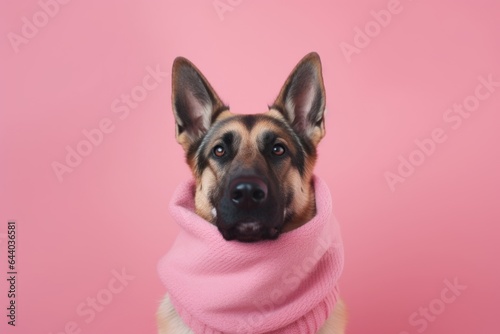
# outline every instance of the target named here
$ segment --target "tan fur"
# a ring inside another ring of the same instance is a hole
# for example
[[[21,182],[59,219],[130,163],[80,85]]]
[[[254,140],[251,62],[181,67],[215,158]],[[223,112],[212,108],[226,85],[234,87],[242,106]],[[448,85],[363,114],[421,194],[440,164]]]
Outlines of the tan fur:
[[[212,212],[211,214],[212,207],[208,199],[208,194],[211,189],[216,185],[216,172],[211,168],[206,168],[203,172],[201,178],[197,179],[196,182],[195,205],[196,213],[203,218],[208,221],[212,221]]]
[[[311,184],[310,175],[303,178],[308,181],[304,183],[297,170],[293,170],[288,173],[286,182],[292,185],[294,192],[294,199],[291,205],[291,210],[296,213],[293,220],[284,227],[283,232],[287,232],[297,228],[313,218],[315,214],[314,190]]]

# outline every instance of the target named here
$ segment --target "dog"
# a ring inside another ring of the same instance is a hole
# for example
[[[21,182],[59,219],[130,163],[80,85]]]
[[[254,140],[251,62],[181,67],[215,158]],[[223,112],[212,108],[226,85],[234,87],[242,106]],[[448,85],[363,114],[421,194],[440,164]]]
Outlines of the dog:
[[[320,58],[317,53],[313,52],[304,57],[291,72],[274,102],[265,113],[257,114],[236,114],[231,112],[202,73],[187,59],[179,57],[174,60],[172,72],[172,105],[175,121],[176,140],[185,151],[186,159],[194,177],[194,210],[199,217],[215,226],[223,241],[232,247],[236,242],[238,247],[253,247],[262,243],[271,244],[284,235],[298,229],[316,216],[316,203],[313,179],[313,170],[317,157],[317,146],[325,134],[325,92]],[[169,295],[162,300],[157,314],[159,333],[189,334],[194,332],[178,313]],[[342,334],[345,330],[347,319],[346,307],[339,297],[326,319],[317,330],[317,334]]]

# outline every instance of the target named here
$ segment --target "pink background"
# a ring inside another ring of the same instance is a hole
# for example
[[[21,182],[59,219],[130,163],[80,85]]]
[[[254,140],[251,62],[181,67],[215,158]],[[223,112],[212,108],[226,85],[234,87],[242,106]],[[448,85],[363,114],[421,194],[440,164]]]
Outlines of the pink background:
[[[171,63],[178,54],[190,58],[205,74],[235,113],[263,112],[273,100],[290,70],[302,56],[315,49],[322,57],[328,105],[327,136],[321,144],[317,171],[330,185],[346,248],[346,265],[340,288],[350,310],[349,333],[417,333],[423,329],[408,320],[414,312],[439,300],[447,279],[468,287],[429,324],[424,333],[497,333],[500,271],[498,265],[500,221],[500,87],[455,129],[442,119],[448,108],[474,94],[480,76],[500,81],[500,6],[498,1],[400,1],[400,12],[363,48],[348,61],[340,49],[341,42],[353,44],[356,26],[362,29],[374,18],[370,12],[387,8],[389,1],[232,1],[235,7],[220,19],[211,1],[72,1],[64,6],[16,53],[7,36],[12,32],[20,35],[24,17],[31,18],[42,9],[36,0],[1,1],[0,10],[0,238],[1,271],[5,272],[7,260],[5,234],[8,219],[18,221],[18,326],[11,328],[2,312],[0,333],[64,333],[64,327],[73,320],[84,333],[155,333],[155,308],[165,292],[156,274],[156,262],[167,250],[177,231],[167,216],[166,205],[178,181],[189,176],[181,148],[175,143],[170,102],[170,78],[165,79],[123,120],[110,108],[113,101],[142,83],[148,66],[170,73]],[[55,161],[64,163],[67,145],[74,149],[85,138],[81,131],[93,129],[107,117],[115,127],[61,183],[50,166]],[[399,154],[407,158],[418,149],[414,141],[429,138],[434,128],[441,128],[447,136],[414,172],[391,191],[383,173],[397,172]],[[113,276],[112,271],[124,269],[135,278],[88,322],[76,312],[78,306],[106,289]],[[0,279],[1,310],[7,307],[6,280]]]

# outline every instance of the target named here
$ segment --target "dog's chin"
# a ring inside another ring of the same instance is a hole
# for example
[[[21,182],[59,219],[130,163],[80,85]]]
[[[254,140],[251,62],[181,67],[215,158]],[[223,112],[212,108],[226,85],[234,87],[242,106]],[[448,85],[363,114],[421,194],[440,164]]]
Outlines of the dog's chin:
[[[278,238],[281,234],[282,226],[272,227],[266,227],[262,224],[258,222],[241,222],[233,225],[229,228],[224,228],[219,225],[218,224],[218,228],[224,239],[228,241],[235,240],[235,241],[244,242],[248,243],[261,241],[266,240],[274,240]]]

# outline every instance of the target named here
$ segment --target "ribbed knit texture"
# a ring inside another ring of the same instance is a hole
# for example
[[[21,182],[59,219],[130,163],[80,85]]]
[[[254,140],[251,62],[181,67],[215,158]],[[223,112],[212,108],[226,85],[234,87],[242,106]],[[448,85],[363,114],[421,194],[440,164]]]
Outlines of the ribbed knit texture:
[[[338,224],[332,213],[331,197],[327,186],[319,177],[314,177],[317,214],[313,219],[297,229],[283,234],[276,240],[262,241],[255,243],[244,243],[224,240],[215,226],[202,219],[194,211],[194,182],[190,181],[180,185],[175,192],[169,207],[171,216],[180,227],[181,231],[170,250],[159,262],[158,271],[161,279],[167,289],[173,305],[185,323],[197,334],[237,334],[241,333],[256,334],[266,333],[275,334],[312,334],[317,332],[329,315],[337,299],[337,282],[343,267],[343,248]]]

